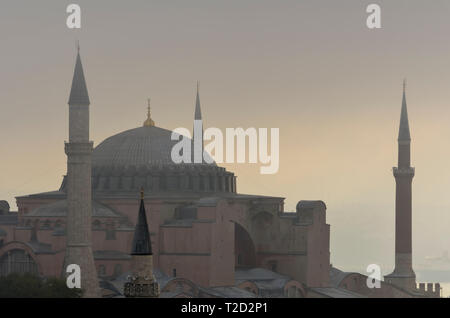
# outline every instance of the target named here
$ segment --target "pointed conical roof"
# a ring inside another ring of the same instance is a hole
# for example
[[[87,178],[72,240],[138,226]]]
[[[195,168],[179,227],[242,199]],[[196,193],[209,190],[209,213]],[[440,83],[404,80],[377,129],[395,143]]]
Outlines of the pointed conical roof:
[[[400,120],[399,133],[398,140],[407,141],[411,140],[410,135],[409,123],[408,118],[407,108],[406,97],[405,88],[406,82],[404,82],[403,95],[402,101],[401,116]]]
[[[139,212],[132,244],[132,248],[131,255],[152,255],[151,241],[149,232],[148,227],[145,208],[143,194],[143,190],[141,193],[141,199]]]
[[[197,93],[196,100],[195,115],[194,119],[197,120],[202,120],[201,108],[200,105],[199,88],[199,84],[197,81]]]
[[[78,51],[75,68],[74,73],[71,90],[69,100],[69,105],[75,105],[73,104],[84,105],[89,105],[90,103],[87,87],[84,75],[81,59],[79,51]]]

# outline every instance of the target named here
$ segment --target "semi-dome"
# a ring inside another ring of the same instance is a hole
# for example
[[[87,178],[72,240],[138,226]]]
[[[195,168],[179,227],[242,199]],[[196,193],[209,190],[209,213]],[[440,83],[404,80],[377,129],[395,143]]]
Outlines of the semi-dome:
[[[93,153],[92,164],[95,167],[148,167],[156,165],[170,165],[174,164],[171,158],[171,152],[173,147],[179,140],[171,140],[172,131],[154,126],[145,126],[125,131],[110,137],[105,140],[96,147]]]

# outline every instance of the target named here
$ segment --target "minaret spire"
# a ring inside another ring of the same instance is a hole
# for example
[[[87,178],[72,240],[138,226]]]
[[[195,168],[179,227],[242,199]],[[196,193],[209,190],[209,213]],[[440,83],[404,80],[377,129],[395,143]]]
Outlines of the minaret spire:
[[[197,91],[196,100],[195,115],[194,119],[197,120],[202,120],[201,108],[200,104],[199,89],[199,81],[197,81]]]
[[[199,89],[199,83],[197,80],[197,88],[196,99],[194,119],[194,127],[193,131],[194,141],[194,147],[193,158],[194,163],[203,163],[203,126],[201,110],[200,102]]]
[[[79,44],[77,50],[77,55],[74,73],[72,83],[70,95],[68,103],[72,105],[77,104],[85,105],[89,105],[90,101],[86,83],[82,64],[79,49]]]
[[[131,255],[152,255],[152,250],[150,237],[147,220],[144,201],[144,190],[141,188],[140,206],[132,244],[132,248]]]
[[[409,126],[407,109],[406,96],[406,79],[404,79],[403,84],[403,91],[402,104],[400,122],[398,140],[401,141],[409,141],[411,140],[410,135],[410,131]]]
[[[144,201],[144,191],[141,187],[140,204],[140,208],[138,214],[132,245],[131,254],[131,271],[130,280],[124,284],[124,293],[125,297],[154,298],[159,297],[160,293],[159,285],[155,279],[153,272],[153,262],[151,242],[147,220]]]

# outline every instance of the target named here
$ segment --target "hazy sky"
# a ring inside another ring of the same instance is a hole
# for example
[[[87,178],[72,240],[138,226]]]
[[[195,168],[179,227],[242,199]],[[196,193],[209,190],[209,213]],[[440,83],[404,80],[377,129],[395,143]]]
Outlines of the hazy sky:
[[[292,210],[300,199],[323,199],[328,206],[327,218],[331,228],[331,255],[333,264],[347,270],[364,268],[371,263],[381,264],[384,272],[392,270],[394,258],[394,211],[395,185],[391,169],[396,164],[398,123],[400,115],[402,79],[408,77],[407,97],[412,139],[412,161],[417,171],[413,183],[413,243],[415,266],[419,267],[426,255],[440,254],[450,246],[450,164],[450,112],[447,105],[450,100],[450,2],[446,0],[346,1],[186,0],[174,1],[45,1],[1,0],[0,5],[0,150],[0,199],[6,199],[15,207],[14,196],[57,189],[66,170],[66,157],[63,149],[68,129],[68,97],[75,59],[75,41],[79,39],[91,102],[91,138],[98,144],[107,137],[122,131],[140,126],[145,119],[147,98],[151,96],[153,118],[158,126],[169,129],[192,126],[196,80],[201,82],[202,113],[207,127],[280,127],[280,169],[277,175],[259,175],[259,166],[227,165],[238,175],[238,192],[286,197],[286,210]],[[366,26],[366,6],[376,2],[382,7],[382,30],[369,30]],[[66,6],[73,2],[82,7],[82,30],[69,30],[66,26]]]

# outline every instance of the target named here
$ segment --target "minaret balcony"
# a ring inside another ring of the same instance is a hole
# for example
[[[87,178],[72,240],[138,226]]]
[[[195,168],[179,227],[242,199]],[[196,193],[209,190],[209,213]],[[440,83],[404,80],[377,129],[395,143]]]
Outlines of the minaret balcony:
[[[89,155],[92,153],[93,149],[93,143],[92,141],[90,142],[65,142],[65,153],[68,155],[74,154],[77,155]]]
[[[413,167],[393,167],[393,174],[395,177],[400,176],[398,177],[402,176],[406,177],[407,176],[413,177],[415,174],[415,168]]]

